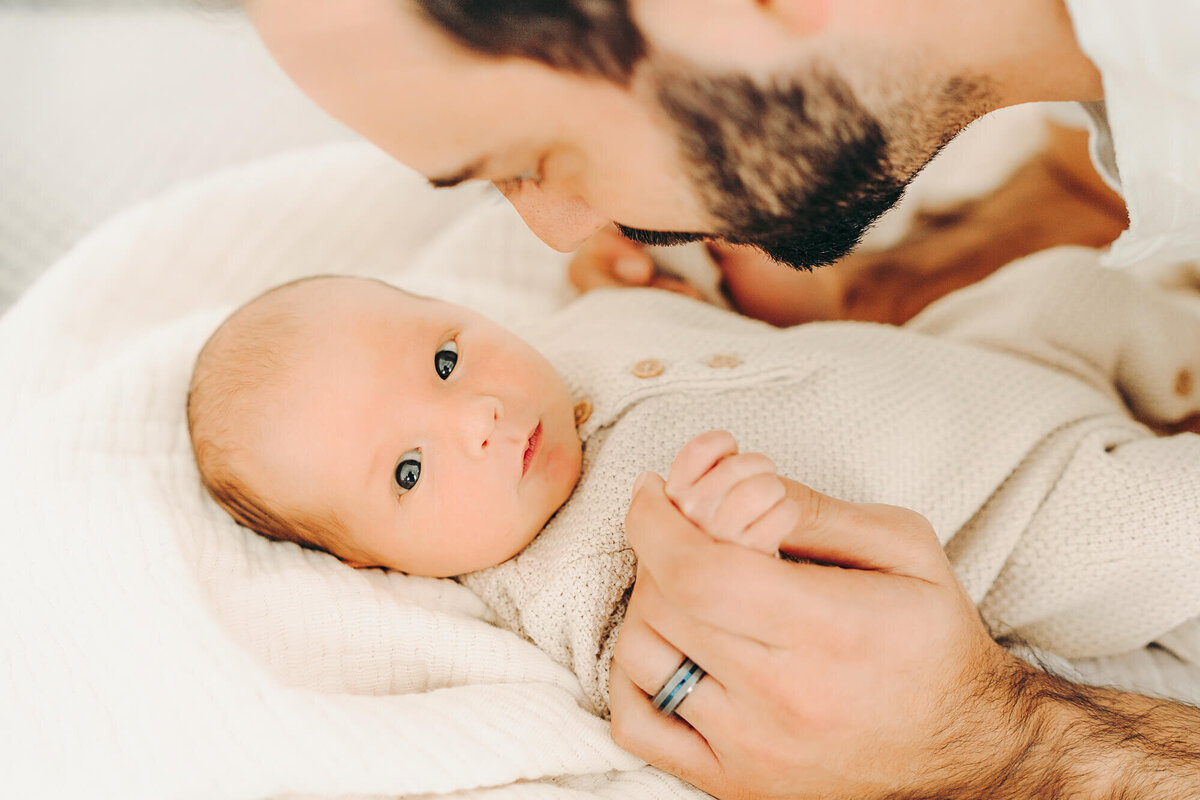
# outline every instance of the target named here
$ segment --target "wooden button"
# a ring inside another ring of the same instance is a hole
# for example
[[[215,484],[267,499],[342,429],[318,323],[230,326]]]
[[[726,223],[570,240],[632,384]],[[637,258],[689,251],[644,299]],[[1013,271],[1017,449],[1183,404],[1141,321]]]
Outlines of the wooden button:
[[[1186,397],[1191,394],[1194,386],[1194,380],[1191,372],[1186,369],[1182,369],[1177,373],[1174,389],[1175,393],[1181,397]]]
[[[737,356],[732,354],[717,354],[710,357],[705,364],[712,368],[733,368],[738,366],[744,362]]]
[[[590,418],[593,408],[592,404],[587,400],[583,400],[575,404],[573,411],[574,413],[575,426],[578,427],[585,423]]]
[[[643,379],[656,377],[664,371],[664,366],[662,362],[655,358],[647,358],[636,363],[631,370],[634,376]]]

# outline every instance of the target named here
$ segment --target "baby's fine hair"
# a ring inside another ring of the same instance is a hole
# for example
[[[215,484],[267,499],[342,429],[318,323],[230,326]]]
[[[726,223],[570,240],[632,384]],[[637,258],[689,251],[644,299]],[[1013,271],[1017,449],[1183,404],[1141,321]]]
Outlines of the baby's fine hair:
[[[233,460],[254,416],[265,413],[257,402],[294,362],[296,339],[308,333],[301,315],[286,302],[293,289],[312,281],[331,280],[330,275],[299,279],[268,290],[240,307],[221,324],[204,345],[197,357],[187,395],[187,419],[190,441],[203,486],[211,496],[236,522],[270,539],[293,542],[305,547],[329,551],[341,538],[337,519],[320,519],[275,507],[251,488],[233,467]]]

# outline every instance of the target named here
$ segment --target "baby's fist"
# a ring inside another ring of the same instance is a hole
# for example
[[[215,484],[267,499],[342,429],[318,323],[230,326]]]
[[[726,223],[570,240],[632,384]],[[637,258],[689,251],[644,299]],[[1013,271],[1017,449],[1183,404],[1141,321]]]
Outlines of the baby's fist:
[[[739,544],[774,555],[780,544],[799,520],[799,510],[794,501],[787,498],[785,485],[778,475],[775,464],[762,453],[740,453],[734,436],[726,431],[710,431],[694,438],[681,449],[673,463],[666,481],[666,494],[689,520],[715,538]]]

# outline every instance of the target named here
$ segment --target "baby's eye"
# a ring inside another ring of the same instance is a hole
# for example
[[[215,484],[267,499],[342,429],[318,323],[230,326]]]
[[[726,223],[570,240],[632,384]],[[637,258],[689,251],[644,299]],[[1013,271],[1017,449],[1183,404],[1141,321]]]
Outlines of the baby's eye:
[[[421,472],[421,454],[419,450],[410,450],[403,454],[395,470],[394,478],[397,489],[402,494],[412,489],[418,483]]]
[[[441,379],[446,380],[454,370],[458,359],[458,350],[457,343],[452,340],[442,345],[435,354],[435,370]]]

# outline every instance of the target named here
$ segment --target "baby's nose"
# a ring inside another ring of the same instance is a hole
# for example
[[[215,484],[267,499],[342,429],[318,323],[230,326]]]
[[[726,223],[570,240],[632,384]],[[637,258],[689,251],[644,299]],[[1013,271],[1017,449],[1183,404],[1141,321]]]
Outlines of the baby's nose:
[[[477,396],[464,403],[459,428],[467,451],[472,454],[481,455],[485,452],[496,429],[496,425],[502,414],[502,406],[498,398],[490,396]]]

